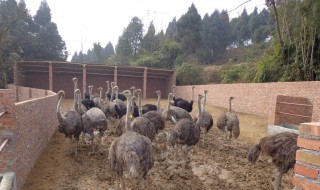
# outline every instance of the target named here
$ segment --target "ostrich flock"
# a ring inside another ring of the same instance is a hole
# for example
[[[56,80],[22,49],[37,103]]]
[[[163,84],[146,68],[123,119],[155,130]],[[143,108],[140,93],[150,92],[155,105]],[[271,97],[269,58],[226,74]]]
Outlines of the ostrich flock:
[[[159,131],[164,129],[166,121],[170,122],[174,125],[167,136],[167,143],[174,148],[174,164],[178,158],[179,147],[184,154],[183,161],[183,168],[187,162],[188,152],[192,146],[199,142],[201,131],[205,135],[202,137],[202,144],[211,139],[206,139],[206,135],[214,125],[212,114],[206,110],[206,99],[208,91],[204,90],[203,94],[197,94],[198,112],[197,116],[193,116],[189,113],[193,110],[194,94],[194,85],[192,88],[192,98],[190,102],[175,96],[175,85],[172,89],[172,93],[168,93],[168,104],[166,109],[160,107],[161,91],[156,91],[158,99],[157,105],[149,104],[141,105],[141,89],[137,89],[133,86],[129,89],[123,90],[121,93],[118,86],[113,82],[106,81],[107,85],[107,89],[104,98],[102,93],[103,89],[99,87],[99,96],[92,95],[93,85],[88,86],[88,92],[84,93],[84,97],[81,99],[81,92],[78,88],[78,79],[73,77],[74,89],[74,107],[69,109],[63,113],[61,111],[61,104],[66,92],[62,90],[58,91],[57,115],[59,123],[57,130],[72,140],[75,140],[76,146],[74,152],[76,158],[78,154],[79,141],[81,134],[85,138],[91,141],[92,150],[90,154],[95,154],[94,136],[98,133],[99,143],[106,130],[110,130],[110,133],[116,135],[116,139],[112,141],[109,150],[108,157],[110,168],[113,170],[120,181],[120,186],[122,190],[126,189],[123,175],[124,171],[128,172],[130,176],[138,179],[140,189],[144,189],[144,183],[149,170],[154,166],[153,149],[152,143]],[[252,163],[256,162],[259,156],[260,152],[272,157],[272,162],[276,165],[277,169],[274,182],[274,189],[280,189],[282,175],[294,166],[295,162],[295,151],[298,149],[297,144],[297,135],[289,133],[281,133],[262,138],[258,144],[248,151],[248,161]],[[220,150],[222,150],[227,139],[236,138],[240,136],[240,123],[238,118],[231,108],[233,97],[229,97],[229,110],[223,113],[217,118],[216,127],[224,132],[224,140],[220,146]]]

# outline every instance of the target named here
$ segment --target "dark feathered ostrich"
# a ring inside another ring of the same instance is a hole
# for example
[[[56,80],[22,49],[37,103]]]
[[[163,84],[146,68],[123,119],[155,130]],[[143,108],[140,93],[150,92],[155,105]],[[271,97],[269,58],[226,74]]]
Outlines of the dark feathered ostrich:
[[[187,153],[189,149],[189,147],[198,143],[200,136],[200,126],[202,125],[201,108],[201,101],[202,95],[199,94],[198,101],[198,107],[199,113],[198,118],[195,122],[189,119],[182,119],[177,122],[174,117],[172,118],[175,124],[174,128],[170,133],[168,137],[168,143],[174,147],[175,149],[175,154],[174,158],[176,161],[177,157],[177,151],[178,153],[177,145],[179,144],[186,147],[184,153],[185,151],[185,164],[187,160]]]
[[[109,161],[111,169],[115,171],[119,179],[120,177],[120,186],[122,190],[126,190],[123,174],[125,170],[129,171],[131,177],[135,177],[139,178],[140,189],[144,189],[144,182],[146,178],[147,173],[154,165],[152,145],[149,138],[132,131],[128,130],[122,135],[116,139],[112,142],[109,151]],[[127,101],[127,113],[129,113],[131,109],[130,101],[131,97],[131,92],[129,91],[122,92],[129,101]],[[126,114],[125,118],[125,127],[128,128],[128,124],[129,114]]]
[[[76,141],[75,157],[77,157],[78,144],[80,135],[82,131],[82,127],[81,118],[80,114],[74,109],[71,109],[66,112],[67,113],[61,114],[61,102],[65,95],[65,92],[61,89],[58,93],[59,100],[57,105],[57,109],[56,111],[59,124],[58,127],[59,132],[63,133],[66,137],[70,138],[71,141],[73,136],[74,137]],[[77,96],[74,97],[76,98],[75,102],[77,102]],[[73,106],[76,107],[76,106],[77,105]]]
[[[187,101],[182,99],[180,100],[175,99],[175,97],[173,97],[174,105],[175,106],[182,108],[189,112],[191,112],[193,108],[194,96],[194,88],[196,87],[192,86],[192,98],[190,102]]]
[[[176,102],[179,101],[180,101],[184,99],[176,97],[175,92],[175,87],[177,86],[174,85],[173,84],[172,89],[173,100],[171,105],[174,105],[175,100]]]
[[[91,85],[87,87],[89,88],[88,89],[89,93],[85,95],[85,98],[81,100],[81,102],[86,108],[88,110],[94,107],[95,107],[95,105],[92,99],[92,92],[93,86]]]
[[[222,113],[218,118],[217,121],[217,127],[225,133],[224,141],[223,142],[220,148],[221,151],[227,139],[228,133],[229,130],[229,139],[231,139],[233,134],[235,138],[238,138],[239,134],[240,136],[239,120],[236,114],[234,113],[232,113],[231,104],[232,99],[234,99],[235,98],[231,97],[229,99],[229,111],[227,112]]]
[[[281,133],[264,137],[260,140],[259,144],[255,145],[252,149],[249,150],[247,158],[249,162],[254,163],[256,162],[259,156],[260,152],[267,155],[272,157],[272,162],[277,167],[275,175],[274,186],[274,190],[280,190],[282,178],[282,175],[287,172],[294,167],[296,161],[295,158],[295,154],[299,147],[297,145],[297,139],[298,135],[297,134],[285,132],[286,133]]]
[[[157,110],[157,106],[153,104],[146,104],[142,106],[141,105],[141,89],[138,89],[134,91],[136,92],[138,96],[138,98],[139,102],[138,100],[139,105],[137,106],[140,106],[140,114],[138,115],[142,116],[141,115],[146,113],[150,111],[155,111]]]

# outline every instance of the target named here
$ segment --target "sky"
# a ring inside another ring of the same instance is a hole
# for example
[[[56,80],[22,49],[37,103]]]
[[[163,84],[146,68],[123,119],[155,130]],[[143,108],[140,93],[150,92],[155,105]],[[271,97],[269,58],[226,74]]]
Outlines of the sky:
[[[146,33],[150,22],[153,21],[157,34],[161,29],[165,32],[169,23],[175,16],[177,20],[187,12],[193,2],[202,18],[207,13],[212,14],[216,9],[220,11],[225,10],[229,11],[229,18],[239,17],[245,7],[249,15],[253,11],[255,6],[261,11],[265,6],[265,0],[252,0],[237,8],[240,5],[249,0],[160,0],[72,0],[46,0],[51,10],[52,22],[56,23],[58,27],[58,31],[62,38],[66,43],[67,49],[69,53],[68,61],[70,61],[74,53],[83,50],[84,53],[93,48],[93,43],[100,43],[103,48],[110,41],[115,47],[119,38],[134,16],[140,17],[144,25],[144,32]],[[33,17],[39,8],[42,0],[24,0],[27,8]]]

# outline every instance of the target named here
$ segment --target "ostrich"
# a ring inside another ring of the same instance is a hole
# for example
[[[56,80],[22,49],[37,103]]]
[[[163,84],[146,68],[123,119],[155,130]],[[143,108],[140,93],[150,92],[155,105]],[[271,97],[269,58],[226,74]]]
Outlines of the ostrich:
[[[111,96],[111,99],[112,101],[116,99],[120,99],[122,101],[126,101],[127,99],[126,98],[122,93],[118,93],[117,98],[116,98],[113,96]],[[111,82],[111,88],[113,89],[116,85],[114,82]],[[119,88],[118,91],[119,92]]]
[[[119,90],[118,86],[114,86],[115,96],[116,97],[115,100],[112,101],[114,102],[118,105],[121,110],[126,110],[126,106],[124,102],[123,102],[124,100],[119,99],[119,94],[120,96],[119,91]]]
[[[155,111],[157,110],[157,106],[152,104],[146,104],[142,106],[141,105],[141,89],[137,89],[136,92],[138,95],[139,105],[141,108],[139,109],[140,113],[141,111],[143,115],[144,114],[150,111]],[[141,116],[141,113],[140,114]]]
[[[173,97],[174,105],[175,106],[182,108],[189,112],[191,112],[193,108],[194,96],[194,90],[195,86],[192,86],[192,100],[189,102],[185,100],[182,99],[180,100],[175,99],[175,97]]]
[[[105,94],[105,99],[107,100],[111,100],[111,96],[110,87],[110,82],[108,81],[106,81],[107,85],[107,90]]]
[[[96,107],[93,107],[82,115],[82,119],[83,131],[87,137],[91,140],[92,146],[92,150],[93,154],[95,151],[94,142],[93,144],[94,136],[94,130],[97,129],[99,130],[99,140],[101,143],[101,139],[105,131],[107,130],[108,126],[107,119],[103,111],[100,109]]]
[[[111,169],[115,171],[119,179],[120,177],[120,186],[122,190],[126,189],[124,180],[123,175],[124,169],[130,172],[131,177],[136,177],[140,179],[139,186],[140,184],[140,189],[144,189],[144,181],[146,180],[146,176],[149,170],[153,167],[154,163],[152,146],[151,142],[149,138],[132,131],[128,130],[124,134],[117,138],[112,142],[110,147],[108,156]],[[122,93],[126,96],[127,102],[127,113],[125,117],[125,127],[128,128],[129,111],[131,110],[130,106],[131,92],[127,91]]]
[[[134,118],[130,125],[132,131],[134,131],[139,133],[142,135],[147,136],[152,142],[154,139],[156,134],[156,130],[153,123],[148,119],[146,117],[142,117],[141,108],[141,97],[138,91],[138,103],[139,117]]]
[[[131,122],[134,118],[133,115],[133,111],[132,107],[133,103],[132,103],[135,99],[134,95],[133,97],[132,95],[130,99],[127,99],[127,105],[129,102],[130,106],[130,107],[129,111],[127,107],[126,113],[127,117],[123,116],[124,117],[121,117],[119,121],[115,127],[115,133],[119,136],[120,136],[124,133],[125,133],[127,129],[126,124],[127,122],[129,126]],[[123,93],[127,93],[129,92],[125,92]]]
[[[173,101],[180,101],[184,99],[181,98],[176,98],[175,95],[175,87],[177,86],[173,85],[172,87]],[[173,103],[172,105],[174,105]]]
[[[101,87],[98,88],[99,93],[99,97],[97,97],[93,98],[94,105],[96,105],[96,107],[100,108],[101,110],[103,102],[102,101],[102,94],[103,88]]]
[[[94,107],[95,107],[95,105],[93,101],[92,100],[92,90],[93,86],[92,85],[88,86],[88,88],[89,94],[86,94],[84,99],[81,100],[81,102],[86,108],[88,110]]]
[[[213,124],[213,118],[211,114],[210,112],[209,114],[209,112],[205,110],[206,100],[207,92],[209,91],[205,90],[204,91],[204,99],[202,109],[201,120],[202,118],[202,123],[201,127],[204,128],[204,133],[205,135],[202,142],[203,144],[204,145],[206,137],[207,134],[210,129],[212,128]]]
[[[172,97],[172,93],[169,93],[168,96],[168,105],[167,109],[162,112],[163,116],[166,120],[170,120],[172,123],[172,116],[175,120],[179,121],[181,119],[186,118],[192,121],[193,120],[190,114],[185,110],[181,108],[177,107],[170,107],[170,101]]]
[[[173,120],[175,124],[174,128],[170,133],[168,137],[168,141],[170,145],[172,145],[175,149],[174,160],[178,159],[177,158],[177,144],[180,144],[185,147],[185,154],[184,159],[185,157],[185,164],[186,162],[187,153],[188,151],[190,146],[197,144],[199,140],[200,136],[200,127],[202,124],[202,120],[201,113],[202,115],[201,108],[201,99],[203,96],[199,94],[198,97],[198,106],[199,112],[198,119],[194,121],[185,118],[178,121],[179,122],[177,122],[174,117]]]
[[[155,92],[157,94],[158,98],[157,107],[157,111],[151,111],[146,113],[141,116],[149,119],[149,121],[153,123],[154,126],[157,134],[158,130],[163,130],[165,126],[165,120],[160,111],[160,105],[161,93],[159,90]]]
[[[275,175],[275,179],[273,184],[274,190],[279,190],[281,186],[282,175],[287,172],[294,167],[296,161],[295,156],[296,152],[299,148],[297,145],[297,139],[298,135],[293,133],[283,132],[285,133],[280,133],[264,137],[260,140],[259,144],[257,144],[249,150],[247,157],[248,161],[252,163],[256,162],[259,156],[260,152],[272,157],[272,161],[277,167]]]
[[[65,94],[66,93],[62,90],[61,89],[58,93],[59,100],[57,105],[57,109],[56,111],[59,123],[58,128],[59,132],[63,133],[66,137],[70,138],[71,141],[73,136],[74,137],[76,141],[75,157],[77,157],[78,144],[80,135],[82,131],[82,127],[81,118],[79,114],[76,110],[72,109],[67,111],[65,114],[61,114],[61,106],[62,98],[64,98]],[[75,102],[77,101],[76,99]]]
[[[227,112],[222,113],[218,118],[217,121],[217,126],[220,130],[224,131],[225,135],[224,140],[220,148],[221,151],[227,139],[228,134],[228,130],[230,132],[229,137],[230,141],[232,137],[232,132],[234,136],[236,139],[240,135],[239,120],[236,114],[234,113],[232,113],[231,106],[231,100],[235,98],[231,97],[229,99],[229,111]]]

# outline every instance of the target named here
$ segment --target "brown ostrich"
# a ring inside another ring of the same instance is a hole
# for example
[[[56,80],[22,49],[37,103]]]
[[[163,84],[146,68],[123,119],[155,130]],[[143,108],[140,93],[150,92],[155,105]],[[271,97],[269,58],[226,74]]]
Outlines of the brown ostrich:
[[[220,148],[221,151],[227,139],[228,133],[229,130],[229,137],[230,141],[232,137],[232,132],[234,136],[236,139],[240,135],[239,120],[236,114],[232,112],[231,105],[232,98],[233,99],[235,98],[231,97],[229,99],[229,111],[227,112],[225,112],[220,115],[217,120],[217,127],[225,133],[224,141],[223,142]]]
[[[152,146],[151,142],[149,138],[139,134],[139,133],[127,130],[124,134],[119,137],[112,142],[110,147],[108,156],[111,169],[116,172],[118,178],[120,178],[120,186],[122,190],[126,189],[124,180],[123,173],[126,169],[128,171],[131,177],[139,178],[140,189],[144,189],[144,182],[146,178],[148,171],[153,167],[154,163]],[[128,126],[129,113],[131,105],[130,98],[131,100],[131,93],[129,90],[122,93],[126,96],[127,102],[127,113],[125,116],[125,125],[128,130]]]
[[[57,105],[57,109],[56,111],[59,124],[58,127],[58,131],[62,133],[71,140],[73,136],[76,141],[76,146],[75,153],[75,157],[77,157],[78,144],[80,135],[82,131],[82,127],[81,118],[80,114],[75,110],[73,109],[68,110],[66,113],[62,114],[61,113],[61,102],[65,95],[65,92],[62,90],[61,89],[58,93],[59,100]],[[75,102],[77,101],[76,99]]]
[[[175,149],[174,159],[176,162],[178,150],[177,145],[179,144],[183,147],[185,147],[184,154],[185,154],[184,159],[184,163],[186,163],[187,159],[188,151],[190,146],[195,145],[198,143],[200,136],[200,126],[202,125],[201,112],[201,107],[200,103],[203,96],[199,94],[198,97],[198,108],[199,112],[198,119],[194,121],[186,118],[180,120],[177,122],[174,117],[173,120],[175,124],[174,128],[170,133],[168,137],[168,143],[174,147]]]
[[[165,126],[165,120],[160,111],[160,106],[161,92],[159,91],[154,92],[157,94],[158,98],[157,107],[157,111],[150,111],[142,115],[142,117],[149,119],[149,121],[153,123],[154,127],[155,127],[156,133],[160,130],[163,130]]]
[[[252,163],[256,162],[259,156],[260,152],[267,155],[272,157],[272,161],[277,168],[275,174],[275,179],[273,185],[275,190],[279,190],[281,186],[282,175],[287,172],[294,167],[296,161],[295,158],[295,154],[299,147],[297,145],[297,139],[298,135],[293,133],[283,132],[285,133],[281,133],[264,137],[260,140],[259,144],[257,144],[249,150],[247,157],[248,161]]]

